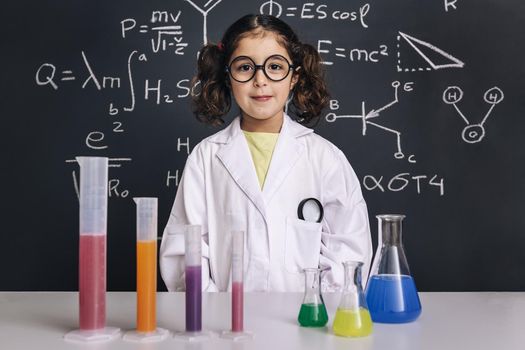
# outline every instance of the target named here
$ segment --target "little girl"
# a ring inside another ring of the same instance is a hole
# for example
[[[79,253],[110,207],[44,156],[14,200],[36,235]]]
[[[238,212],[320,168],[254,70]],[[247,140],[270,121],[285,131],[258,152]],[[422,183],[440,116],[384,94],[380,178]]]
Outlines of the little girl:
[[[169,291],[184,290],[184,236],[185,224],[202,225],[202,253],[203,290],[224,291],[230,287],[230,234],[233,229],[245,231],[245,267],[244,288],[248,291],[304,291],[303,269],[311,267],[330,267],[323,277],[323,290],[339,290],[344,282],[342,261],[357,260],[364,262],[362,279],[366,283],[372,252],[367,208],[356,176],[345,156],[337,147],[301,124],[314,124],[327,104],[328,96],[319,54],[311,45],[301,43],[291,28],[278,18],[266,15],[246,15],[229,26],[220,43],[204,45],[199,54],[197,79],[201,84],[201,92],[193,98],[195,114],[200,121],[214,125],[222,125],[231,105],[232,94],[240,110],[240,115],[224,129],[200,142],[188,157],[160,248],[160,266],[162,277]],[[323,214],[322,220],[302,218],[298,210],[302,200],[315,197]],[[296,120],[284,113],[288,100]]]

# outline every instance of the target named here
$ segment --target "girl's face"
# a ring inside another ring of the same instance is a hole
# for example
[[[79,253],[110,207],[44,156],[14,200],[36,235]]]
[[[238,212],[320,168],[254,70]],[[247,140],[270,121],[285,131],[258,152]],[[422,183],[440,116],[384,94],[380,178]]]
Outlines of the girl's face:
[[[246,82],[239,82],[230,77],[231,87],[234,98],[242,111],[243,123],[253,125],[267,125],[269,124],[281,126],[283,115],[283,110],[291,90],[297,81],[297,76],[292,69],[286,78],[280,81],[273,81],[268,78],[261,69],[256,69],[255,76],[250,80]],[[262,65],[268,57],[276,55],[281,55],[291,64],[292,61],[287,51],[277,40],[277,34],[270,32],[262,32],[264,33],[254,36],[249,35],[238,42],[238,46],[232,54],[228,65],[239,56],[247,56],[257,65]],[[247,64],[237,67],[238,71],[252,69],[250,62],[246,60]],[[272,76],[270,71],[266,72]],[[261,130],[251,130],[254,131],[263,131]],[[277,65],[274,67],[281,67]]]

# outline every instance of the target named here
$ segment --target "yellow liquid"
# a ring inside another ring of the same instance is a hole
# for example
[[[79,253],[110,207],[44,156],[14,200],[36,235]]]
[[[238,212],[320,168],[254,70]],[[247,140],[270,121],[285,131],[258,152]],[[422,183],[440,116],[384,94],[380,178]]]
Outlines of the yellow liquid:
[[[336,335],[348,337],[360,337],[367,336],[372,333],[372,322],[370,314],[368,310],[361,307],[359,310],[342,309],[338,309],[336,313],[333,325],[333,331]]]
[[[157,240],[149,241],[137,241],[137,327],[137,331],[142,332],[151,332],[156,330],[156,294],[157,282],[156,278],[157,250]]]

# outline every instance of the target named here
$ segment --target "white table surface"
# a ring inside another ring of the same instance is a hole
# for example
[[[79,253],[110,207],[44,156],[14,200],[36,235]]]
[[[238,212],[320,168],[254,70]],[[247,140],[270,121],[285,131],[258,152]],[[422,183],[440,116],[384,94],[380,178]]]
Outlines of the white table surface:
[[[171,337],[160,343],[136,344],[117,339],[105,344],[89,345],[78,345],[65,342],[62,337],[67,332],[78,327],[78,292],[0,292],[0,350],[29,349],[138,349],[143,350],[172,349],[260,349],[269,350],[292,349],[327,349],[448,350],[452,349],[473,350],[504,350],[525,349],[525,292],[503,293],[420,293],[423,311],[419,319],[413,323],[396,325],[384,324],[374,324],[374,332],[370,337],[354,339],[337,337],[330,331],[340,294],[324,294],[330,319],[327,327],[319,329],[299,327],[296,320],[303,294],[291,293],[246,293],[245,298],[245,329],[256,334],[253,340],[245,342],[234,342],[219,338],[203,343],[185,343]],[[230,293],[203,293],[203,328],[218,332],[230,328]],[[109,292],[107,299],[107,325],[129,330],[135,327],[135,292]],[[158,326],[173,331],[184,330],[184,293],[157,293]]]

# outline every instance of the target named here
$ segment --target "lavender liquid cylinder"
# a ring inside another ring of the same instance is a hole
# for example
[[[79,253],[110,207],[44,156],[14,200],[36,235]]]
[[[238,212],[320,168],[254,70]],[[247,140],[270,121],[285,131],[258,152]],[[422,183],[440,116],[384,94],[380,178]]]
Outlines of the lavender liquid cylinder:
[[[202,330],[202,290],[201,267],[200,265],[198,266],[187,266],[185,270],[186,292],[185,296],[186,298],[186,331],[191,332],[197,332]]]
[[[198,332],[202,331],[202,281],[201,277],[202,271],[202,240],[201,227],[198,225],[187,225],[185,235],[185,273],[186,291],[185,295],[186,307],[185,313],[186,317],[186,332]]]

